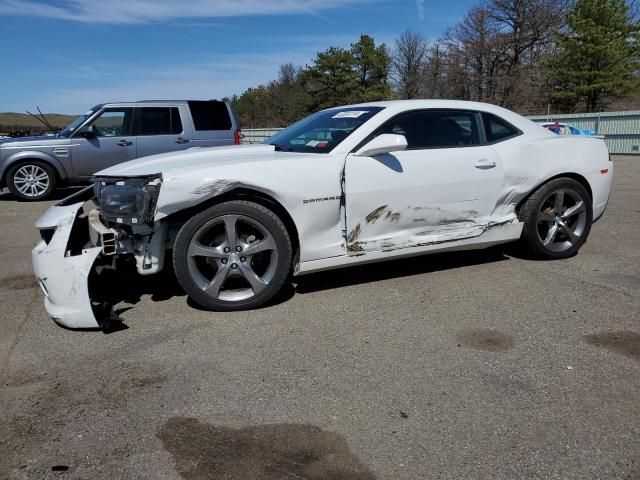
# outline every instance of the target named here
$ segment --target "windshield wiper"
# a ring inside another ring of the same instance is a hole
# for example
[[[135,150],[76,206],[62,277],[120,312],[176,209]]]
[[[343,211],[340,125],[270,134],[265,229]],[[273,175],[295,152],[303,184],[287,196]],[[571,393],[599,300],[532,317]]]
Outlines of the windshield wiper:
[[[294,149],[290,147],[287,147],[275,144],[271,144],[274,145],[276,151],[293,152],[294,152]]]

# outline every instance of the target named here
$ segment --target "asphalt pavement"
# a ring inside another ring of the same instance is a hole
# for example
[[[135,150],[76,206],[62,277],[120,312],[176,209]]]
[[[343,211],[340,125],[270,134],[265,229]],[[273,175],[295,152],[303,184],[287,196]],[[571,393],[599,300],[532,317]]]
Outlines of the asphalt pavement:
[[[48,318],[30,267],[30,252],[38,238],[33,222],[54,202],[18,203],[7,193],[0,194],[0,303],[3,314],[0,341],[0,478],[113,479],[423,479],[427,478],[510,479],[640,479],[640,157],[615,157],[615,184],[609,207],[578,256],[564,261],[542,262],[521,258],[508,246],[475,252],[443,254],[311,275],[295,281],[272,306],[249,312],[215,313],[200,310],[188,300],[169,273],[154,279],[125,279],[116,286],[127,294],[117,308],[127,328],[113,333],[66,331]]]

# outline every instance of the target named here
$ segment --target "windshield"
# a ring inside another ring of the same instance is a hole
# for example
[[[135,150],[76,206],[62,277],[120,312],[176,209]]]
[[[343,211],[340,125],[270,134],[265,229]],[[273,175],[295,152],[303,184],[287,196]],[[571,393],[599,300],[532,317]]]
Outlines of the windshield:
[[[84,114],[78,116],[58,134],[62,137],[68,137],[88,118],[92,115],[99,109],[103,106],[102,105],[98,105],[93,108]]]
[[[322,111],[305,118],[267,139],[265,143],[276,146],[277,150],[296,152],[321,153],[327,153],[331,151],[363,124],[384,108],[382,107],[354,107],[334,109],[326,111]]]

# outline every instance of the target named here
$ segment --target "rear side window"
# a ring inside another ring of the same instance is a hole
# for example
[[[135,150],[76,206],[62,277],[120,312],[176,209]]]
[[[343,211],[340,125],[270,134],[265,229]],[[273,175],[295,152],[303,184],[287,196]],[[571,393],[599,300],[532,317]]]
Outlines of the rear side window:
[[[451,110],[425,110],[404,113],[388,121],[375,135],[386,133],[404,135],[408,144],[408,149],[447,148],[481,145],[477,117],[474,112]]]
[[[517,136],[521,133],[517,128],[501,118],[495,115],[489,113],[483,112],[482,115],[485,133],[488,143],[493,143]]]
[[[194,123],[196,131],[229,130],[233,127],[226,104],[219,101],[189,101],[188,103]]]
[[[137,126],[137,135],[141,136],[156,135],[163,135],[178,134],[182,132],[182,124],[180,118],[179,112],[177,107],[141,107],[139,111]]]

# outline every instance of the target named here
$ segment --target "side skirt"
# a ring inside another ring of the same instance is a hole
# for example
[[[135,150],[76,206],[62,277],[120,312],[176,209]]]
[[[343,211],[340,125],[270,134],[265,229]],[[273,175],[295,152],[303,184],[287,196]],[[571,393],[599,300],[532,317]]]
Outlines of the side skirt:
[[[381,251],[363,252],[359,255],[346,255],[298,263],[294,273],[295,276],[353,265],[371,263],[432,253],[481,249],[487,248],[495,245],[512,242],[520,238],[524,223],[517,222],[493,227],[479,237],[427,245],[403,248],[390,251]]]

